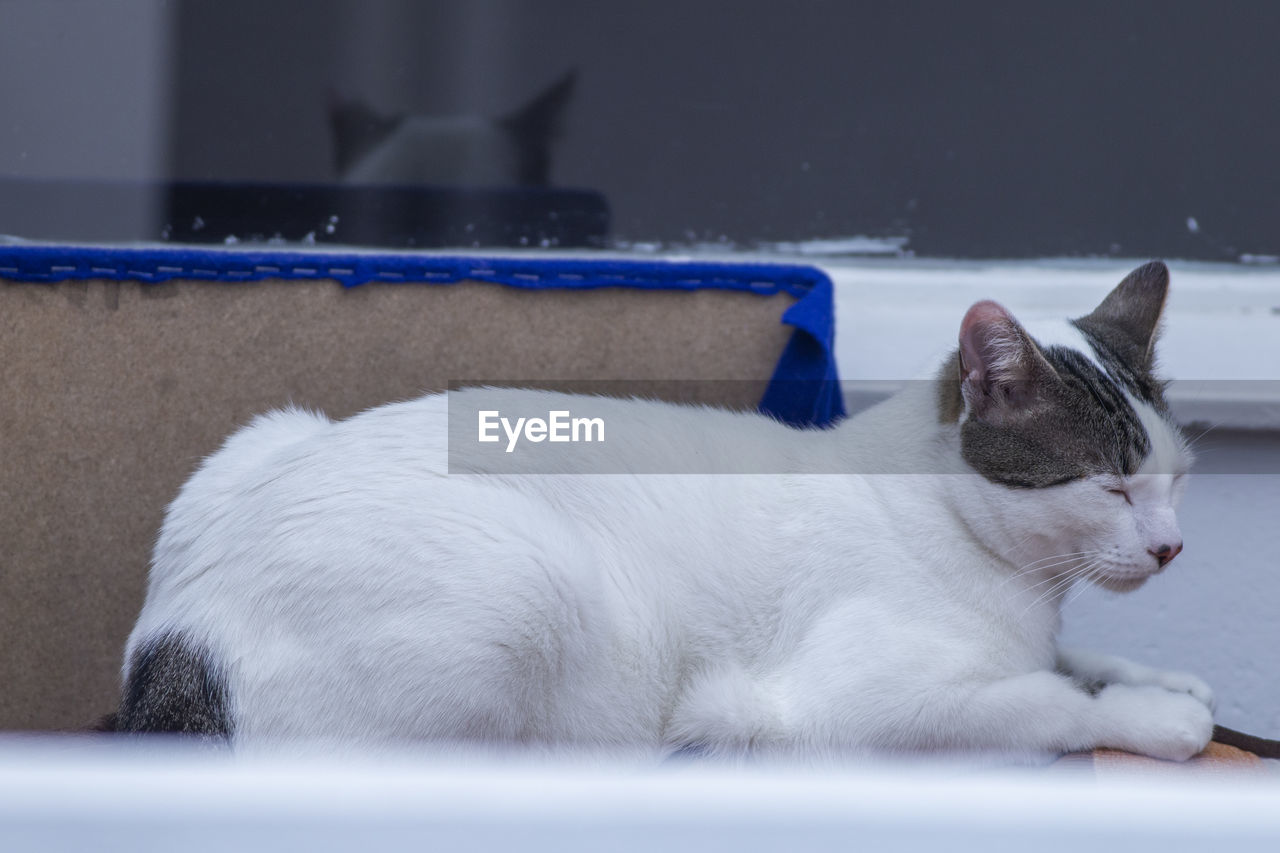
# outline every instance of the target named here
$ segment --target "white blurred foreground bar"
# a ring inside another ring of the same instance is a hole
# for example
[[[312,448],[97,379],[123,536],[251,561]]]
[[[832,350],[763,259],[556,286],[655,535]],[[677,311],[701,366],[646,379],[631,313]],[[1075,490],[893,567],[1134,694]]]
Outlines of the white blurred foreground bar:
[[[186,750],[122,747],[77,739],[0,741],[0,851],[295,851],[377,850],[664,851],[864,850],[1033,851],[1280,851],[1280,786],[1268,778],[1206,778],[1172,782],[1168,778],[1138,777],[1102,784],[1089,777],[1035,770],[994,773],[948,767],[931,772],[921,767],[810,771],[721,768],[694,762],[648,769],[459,759],[248,759]]]

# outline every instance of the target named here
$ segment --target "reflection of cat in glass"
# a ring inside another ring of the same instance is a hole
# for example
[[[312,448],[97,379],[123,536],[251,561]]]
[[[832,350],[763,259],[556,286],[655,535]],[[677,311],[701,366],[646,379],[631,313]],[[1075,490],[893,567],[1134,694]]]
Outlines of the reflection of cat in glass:
[[[564,114],[576,83],[576,71],[570,71],[525,105],[502,117],[490,118],[476,115],[438,116],[404,114],[382,115],[360,100],[334,100],[329,110],[338,178],[347,183],[507,186],[547,186],[550,174],[551,148],[561,132]]]

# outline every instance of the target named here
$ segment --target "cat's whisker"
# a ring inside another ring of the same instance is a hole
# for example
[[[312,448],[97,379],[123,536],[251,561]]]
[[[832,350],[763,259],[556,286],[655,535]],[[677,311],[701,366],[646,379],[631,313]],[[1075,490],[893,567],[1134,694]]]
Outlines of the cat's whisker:
[[[1074,568],[1055,578],[1057,582],[1037,596],[1020,614],[1019,620],[1023,619],[1035,608],[1059,595],[1063,594],[1080,580],[1088,576],[1091,571],[1101,564],[1101,559],[1094,559],[1080,566]]]
[[[1211,432],[1221,427],[1221,422],[1215,422],[1209,424],[1194,437],[1183,436],[1183,447],[1192,458],[1198,458],[1210,453],[1216,452],[1223,449],[1219,446],[1201,444],[1202,440]]]
[[[1036,608],[1055,597],[1063,594],[1100,564],[1099,552],[1089,552],[1092,556],[1075,558],[1075,560],[1085,560],[1081,564],[1072,566],[1066,570],[1053,575],[1027,587],[1025,591],[1029,593],[1048,584],[1047,588],[1040,591],[1032,601],[1023,608],[1018,617],[1018,621],[1022,621]],[[1069,563],[1075,561],[1063,561]]]
[[[1079,559],[1091,555],[1095,551],[1082,551],[1078,552],[1069,552],[1047,556],[1023,565],[1002,582],[1003,584],[1020,577],[1068,563],[1075,559]]]
[[[1196,447],[1191,451],[1197,461],[1206,455],[1218,452],[1224,449],[1224,445],[1209,444],[1211,445],[1201,445]]]
[[[1078,573],[1082,568],[1078,565],[1058,573],[1056,573],[1050,577],[1042,580],[1025,588],[1028,592],[1044,586],[1046,584],[1056,584],[1061,582],[1072,575]]]
[[[1087,585],[1082,585],[1079,589],[1072,594],[1070,598],[1065,601],[1062,606],[1064,609],[1081,596],[1088,587]],[[1102,565],[1101,560],[1097,564],[1091,567],[1089,579],[1094,581],[1097,577],[1094,571]]]
[[[1047,556],[1025,564],[1020,569],[1027,569],[1038,566],[1043,563],[1063,558],[1076,557],[1092,553],[1092,549],[1087,551],[1068,552]]]
[[[1089,588],[1089,584],[1081,584],[1078,588],[1074,590],[1066,600],[1062,603],[1061,608],[1066,609],[1069,605],[1080,597]]]
[[[1029,614],[1043,603],[1049,600],[1063,588],[1071,583],[1074,578],[1073,573],[1068,573],[1067,575],[1055,578],[1055,583],[1046,590],[1042,591],[1028,604],[1020,612],[1018,616],[1018,621],[1025,619]]]
[[[1046,590],[1036,599],[1036,603],[1041,603],[1062,594],[1086,574],[1089,568],[1089,564],[1074,567],[1074,568],[1058,577],[1056,582]]]
[[[1051,585],[1047,588],[1051,591],[1066,578],[1078,571],[1079,566],[1074,566],[1064,571],[1057,573],[1025,588],[1024,592],[1030,593],[1038,589],[1040,590],[1040,594],[1044,592],[1043,587]]]
[[[1184,443],[1186,448],[1194,452],[1198,450],[1198,442],[1211,432],[1221,426],[1221,422],[1216,422],[1208,425],[1194,437],[1184,437]]]
[[[997,590],[1014,580],[1028,575],[1046,571],[1081,560],[1088,559],[1098,554],[1097,550],[1091,550],[1057,555],[1029,564],[1002,581],[996,588]],[[1033,589],[1059,577],[1061,573],[1055,573],[1031,586],[1027,589]],[[1055,562],[1044,565],[1036,565],[1044,560],[1051,560],[1057,558],[1062,558]]]

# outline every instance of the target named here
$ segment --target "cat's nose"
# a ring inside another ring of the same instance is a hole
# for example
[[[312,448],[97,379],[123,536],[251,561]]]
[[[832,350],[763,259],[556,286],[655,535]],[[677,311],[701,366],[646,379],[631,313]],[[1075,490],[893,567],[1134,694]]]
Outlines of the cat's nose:
[[[1148,551],[1157,559],[1160,569],[1165,566],[1180,553],[1183,547],[1181,541],[1171,545],[1167,544],[1161,545],[1154,549]]]

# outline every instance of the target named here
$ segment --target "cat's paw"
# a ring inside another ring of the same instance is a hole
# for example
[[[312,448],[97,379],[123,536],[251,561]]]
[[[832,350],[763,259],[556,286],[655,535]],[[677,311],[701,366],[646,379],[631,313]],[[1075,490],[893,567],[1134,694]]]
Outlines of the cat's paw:
[[[1178,671],[1156,671],[1152,683],[1169,691],[1188,694],[1204,705],[1211,711],[1215,709],[1216,705],[1212,689],[1202,680],[1196,676],[1189,673]]]
[[[1162,686],[1146,686],[1112,685],[1102,691],[1095,699],[1115,730],[1099,744],[1166,760],[1185,761],[1202,751],[1212,738],[1213,720],[1208,707],[1189,692],[1176,692]]]

